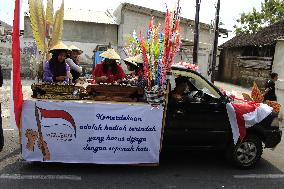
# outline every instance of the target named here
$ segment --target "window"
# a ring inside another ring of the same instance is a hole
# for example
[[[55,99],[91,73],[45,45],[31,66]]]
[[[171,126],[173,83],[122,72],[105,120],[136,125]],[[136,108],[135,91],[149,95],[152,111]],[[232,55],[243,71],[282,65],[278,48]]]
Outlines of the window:
[[[192,84],[199,90],[200,90],[209,95],[215,98],[219,98],[221,97],[217,90],[209,84],[209,82],[198,75],[192,72],[181,71],[173,70],[173,78],[172,76],[171,81],[172,91],[175,87],[175,83],[174,79],[179,76],[183,76],[187,77]]]

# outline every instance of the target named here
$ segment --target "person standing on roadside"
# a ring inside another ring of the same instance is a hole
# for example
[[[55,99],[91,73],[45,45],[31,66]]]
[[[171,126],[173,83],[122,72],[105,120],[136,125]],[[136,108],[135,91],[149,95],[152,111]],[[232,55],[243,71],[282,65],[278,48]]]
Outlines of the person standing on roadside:
[[[264,95],[264,101],[268,100],[271,101],[277,101],[277,98],[275,90],[275,83],[278,79],[278,74],[273,72],[273,73],[270,74],[270,80],[268,80],[265,86],[265,91],[263,95]]]
[[[1,102],[0,104],[0,152],[2,151],[4,144],[4,138],[2,124],[2,117]],[[1,65],[0,66],[0,87],[2,87],[3,83],[3,75]]]

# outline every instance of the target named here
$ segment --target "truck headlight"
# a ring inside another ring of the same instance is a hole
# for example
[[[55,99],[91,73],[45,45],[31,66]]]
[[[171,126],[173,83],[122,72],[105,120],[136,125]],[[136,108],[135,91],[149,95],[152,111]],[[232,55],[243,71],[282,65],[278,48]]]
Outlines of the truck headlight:
[[[273,127],[279,127],[279,121],[278,117],[275,117],[272,122],[271,125]]]

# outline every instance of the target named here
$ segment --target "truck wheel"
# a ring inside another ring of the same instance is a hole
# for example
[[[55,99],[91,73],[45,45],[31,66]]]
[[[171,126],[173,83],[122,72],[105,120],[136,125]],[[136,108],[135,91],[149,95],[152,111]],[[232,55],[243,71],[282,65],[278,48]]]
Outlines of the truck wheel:
[[[257,136],[253,135],[247,135],[247,136],[242,142],[238,142],[236,146],[235,145],[231,151],[231,156],[230,158],[233,164],[234,165],[240,168],[246,169],[254,167],[256,164],[260,159],[263,151],[262,142]]]

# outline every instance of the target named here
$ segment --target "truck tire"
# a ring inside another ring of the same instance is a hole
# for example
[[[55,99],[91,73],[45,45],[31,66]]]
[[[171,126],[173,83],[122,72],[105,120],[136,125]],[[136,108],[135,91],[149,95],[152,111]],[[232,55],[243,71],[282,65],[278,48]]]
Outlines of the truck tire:
[[[262,142],[257,136],[253,135],[247,135],[245,139],[242,140],[244,141],[239,142],[233,147],[229,150],[229,152],[228,156],[227,156],[233,165],[239,168],[246,169],[248,169],[254,167],[260,159],[263,151]]]

